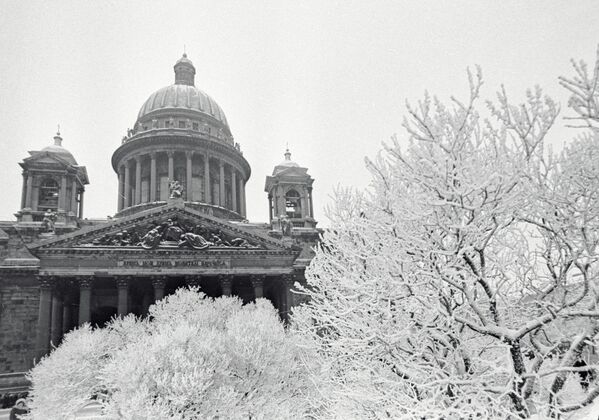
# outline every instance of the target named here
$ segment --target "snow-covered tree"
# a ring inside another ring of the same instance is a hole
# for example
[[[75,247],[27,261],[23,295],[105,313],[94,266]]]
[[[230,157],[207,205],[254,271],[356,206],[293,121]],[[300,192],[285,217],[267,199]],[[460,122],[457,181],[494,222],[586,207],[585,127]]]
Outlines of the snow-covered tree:
[[[294,327],[305,334],[322,367],[318,379],[329,416],[349,418],[483,418],[528,417],[534,414],[558,416],[590,404],[599,394],[596,372],[599,347],[599,132],[599,57],[591,73],[583,63],[574,63],[576,76],[559,80],[573,95],[569,104],[581,126],[579,137],[568,143],[558,155],[544,141],[559,115],[559,106],[538,88],[527,92],[524,103],[513,105],[502,86],[495,102],[487,102],[488,118],[479,116],[482,72],[469,73],[470,98],[464,103],[452,97],[449,106],[427,95],[416,107],[407,105],[406,138],[393,137],[374,161],[366,160],[373,179],[370,188],[363,192],[339,188],[329,214],[331,224],[307,272],[309,303],[295,312]]]
[[[149,318],[141,320],[131,316],[112,321],[106,328],[93,330],[85,326],[67,335],[63,343],[33,369],[30,375],[33,385],[30,404],[32,419],[69,419],[90,397],[100,401],[108,418],[145,419],[175,419],[222,418],[241,419],[300,418],[308,416],[313,388],[306,370],[311,361],[296,343],[296,338],[285,330],[276,311],[266,299],[260,299],[254,304],[244,305],[235,297],[207,298],[197,290],[181,289],[151,307]]]

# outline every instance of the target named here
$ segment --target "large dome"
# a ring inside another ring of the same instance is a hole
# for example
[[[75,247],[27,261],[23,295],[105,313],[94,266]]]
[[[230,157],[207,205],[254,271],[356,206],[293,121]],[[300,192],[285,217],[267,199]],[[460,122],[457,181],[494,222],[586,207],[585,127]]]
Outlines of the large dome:
[[[141,108],[137,118],[139,122],[144,117],[158,110],[172,109],[197,111],[215,118],[223,124],[228,127],[228,124],[224,113],[220,106],[207,94],[194,86],[182,84],[174,84],[169,86],[162,88],[150,95]]]
[[[159,115],[163,116],[171,111],[178,114],[191,112],[201,114],[212,118],[222,125],[225,131],[231,133],[224,113],[220,106],[207,94],[194,86],[195,72],[196,72],[192,62],[188,59],[185,53],[182,58],[178,60],[174,66],[175,78],[175,83],[169,86],[162,88],[150,95],[141,108],[138,114],[137,121],[141,123],[148,122],[155,116]]]

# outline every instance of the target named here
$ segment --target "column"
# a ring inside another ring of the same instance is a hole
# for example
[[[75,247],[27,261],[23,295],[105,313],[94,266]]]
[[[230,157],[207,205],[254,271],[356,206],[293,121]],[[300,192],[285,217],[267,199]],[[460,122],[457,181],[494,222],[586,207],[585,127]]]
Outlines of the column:
[[[135,177],[136,175],[135,184],[135,200],[134,204],[136,205],[141,203],[141,157],[137,156],[135,159],[136,165],[136,172]]]
[[[149,307],[151,306],[153,297],[151,293],[146,292],[143,294],[142,303],[142,316],[146,316],[149,312]]]
[[[119,168],[118,177],[118,189],[117,210],[119,212],[123,209],[124,203],[124,181],[124,170],[122,166]]]
[[[291,309],[293,305],[293,296],[291,290],[294,284],[294,275],[283,275],[281,284],[282,290],[282,303],[281,307],[282,311],[282,317],[285,322],[288,322]]]
[[[174,153],[173,151],[169,151],[167,152],[168,160],[168,176],[169,182],[174,180],[174,160],[173,162],[174,157]]]
[[[130,192],[131,194],[130,181],[130,168],[129,163],[127,160],[124,165],[125,165],[125,170],[124,191],[124,208],[127,208],[131,206],[131,197]]]
[[[309,204],[310,217],[314,217],[313,207],[312,194],[312,187],[308,187],[307,190],[308,190]]]
[[[66,207],[67,199],[66,195],[67,193],[67,181],[66,174],[64,174],[61,178],[61,187],[59,193],[59,210],[61,210],[66,211]]]
[[[232,194],[232,210],[238,212],[237,201],[237,183],[236,170],[232,166],[231,170],[231,174],[232,180],[231,178]]]
[[[156,154],[157,153],[153,152],[150,155],[151,160],[150,167],[150,202],[152,202],[156,201]]]
[[[39,276],[38,278],[40,290],[39,304],[38,319],[36,335],[36,355],[38,360],[43,356],[48,353],[50,341],[50,333],[52,294],[53,279],[45,276]]]
[[[156,278],[152,279],[152,283],[154,290],[154,301],[156,302],[160,300],[164,297],[164,290],[166,282],[166,276]]]
[[[264,293],[263,294],[263,289],[265,277],[265,275],[252,275],[251,277],[251,281],[254,291],[255,299],[258,299],[263,297]]]
[[[268,202],[269,208],[268,206],[269,216],[269,221],[272,222],[273,216],[273,198],[271,194],[269,194],[268,197]]]
[[[224,167],[224,162],[221,160],[219,160],[219,204],[221,207],[225,207],[225,186]]]
[[[222,295],[225,296],[231,296],[232,292],[232,282],[233,278],[232,276],[224,275],[220,275],[219,278],[219,282],[221,286]]]
[[[208,204],[212,204],[211,201],[210,174],[210,167],[209,160],[210,158],[207,152],[204,156],[204,202]]]
[[[187,151],[185,152],[186,158],[186,201],[192,201],[192,162],[193,152],[191,151]]]
[[[116,283],[118,292],[117,311],[118,316],[125,316],[128,312],[128,297],[129,277],[120,277],[116,279]]]
[[[26,193],[25,208],[31,209],[32,193],[32,189],[33,175],[29,173],[28,172],[27,178],[26,189]]]
[[[243,179],[241,179],[240,182],[241,183],[240,187],[240,214],[244,217],[246,217],[246,212],[245,193],[245,183]]]
[[[279,209],[279,213],[278,216],[282,215],[286,215],[286,201],[284,188],[280,185],[278,188],[278,199],[279,203],[278,205]]]
[[[52,293],[52,305],[51,334],[51,342],[53,346],[58,346],[62,334],[63,310],[63,301],[57,289],[57,285],[55,283]]]
[[[70,211],[75,215],[77,215],[77,182],[76,178],[75,178],[72,183],[72,187],[71,206]]]
[[[79,205],[79,218],[82,219],[83,217],[83,212],[84,194],[84,190],[81,190],[80,194]]]
[[[71,328],[72,319],[71,317],[72,313],[71,308],[72,310],[71,304],[72,306],[71,298],[66,290],[63,296],[63,304],[62,327],[62,335],[64,336]]]
[[[27,190],[27,176],[25,172],[22,173],[23,181],[22,187],[21,204],[20,209],[25,209]]]
[[[87,322],[90,322],[91,318],[91,292],[93,277],[89,276],[90,277],[83,277],[78,279],[79,285],[79,313],[78,324],[82,325]]]

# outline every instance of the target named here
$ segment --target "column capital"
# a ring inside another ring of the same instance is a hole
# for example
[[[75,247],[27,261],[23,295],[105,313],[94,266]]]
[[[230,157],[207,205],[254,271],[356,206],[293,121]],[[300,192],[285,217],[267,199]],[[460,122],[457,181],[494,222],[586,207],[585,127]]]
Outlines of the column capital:
[[[141,163],[142,157],[139,155],[138,155],[133,158],[137,164]]]
[[[185,151],[185,155],[188,159],[193,157],[194,153],[194,151]]]
[[[253,286],[253,287],[262,286],[263,286],[266,276],[262,274],[256,274],[250,276],[250,280]]]
[[[40,289],[50,290],[55,287],[56,283],[55,277],[51,276],[38,275],[37,278],[39,285]]]
[[[157,153],[158,152],[153,151],[149,153],[150,158],[152,159],[156,159]]]
[[[93,276],[82,276],[84,277],[80,277],[77,279],[79,286],[80,289],[91,289],[93,281]]]
[[[156,277],[152,278],[152,281],[151,281],[154,288],[164,288],[166,284],[166,281],[167,277],[165,276],[159,276],[161,277]]]
[[[224,168],[224,166],[225,162],[221,159],[218,159],[219,168]]]
[[[173,157],[175,152],[173,151],[175,150],[167,150],[166,153],[169,158],[172,158]]]
[[[219,274],[218,276],[218,280],[221,282],[232,282],[233,279],[233,275],[227,274]]]
[[[116,278],[116,284],[118,289],[128,289],[131,278],[131,276],[122,276]]]
[[[294,284],[296,280],[295,275],[293,274],[284,274],[282,277],[283,282],[289,287],[292,287]]]

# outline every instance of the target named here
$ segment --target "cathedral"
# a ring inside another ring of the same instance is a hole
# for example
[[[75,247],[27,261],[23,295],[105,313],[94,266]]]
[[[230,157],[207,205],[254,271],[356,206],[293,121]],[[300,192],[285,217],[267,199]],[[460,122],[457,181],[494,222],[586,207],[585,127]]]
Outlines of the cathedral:
[[[84,219],[84,192],[90,181],[86,170],[64,146],[60,132],[53,139],[53,143],[38,151],[32,151],[20,162],[23,178],[21,204],[14,221],[0,221],[0,398],[26,389],[25,372],[60,343],[65,333],[86,322],[99,328],[114,317],[131,313],[145,317],[151,304],[181,287],[197,286],[208,296],[236,295],[246,303],[263,296],[271,301],[284,321],[299,297],[292,292],[294,284],[305,282],[304,271],[313,256],[312,251],[319,234],[313,214],[312,190],[313,180],[306,169],[293,161],[288,149],[281,163],[266,177],[264,202],[270,207],[268,223],[251,223],[246,220],[246,186],[252,170],[232,134],[223,110],[212,98],[195,86],[195,67],[184,53],[174,66],[174,83],[152,93],[141,107],[136,121],[113,154],[111,162],[117,179],[117,206],[115,215],[105,220]]]

